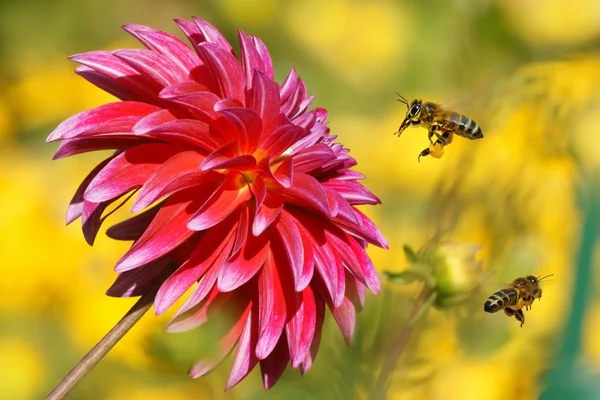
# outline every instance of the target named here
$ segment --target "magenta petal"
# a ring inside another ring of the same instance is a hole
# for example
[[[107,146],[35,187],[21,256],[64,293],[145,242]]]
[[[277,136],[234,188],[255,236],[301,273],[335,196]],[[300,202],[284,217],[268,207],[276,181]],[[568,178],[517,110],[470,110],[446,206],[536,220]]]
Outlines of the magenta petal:
[[[294,282],[294,286],[296,290],[300,284],[304,262],[304,248],[300,231],[296,224],[295,220],[284,210],[279,215],[279,220],[275,227],[280,239],[280,245],[288,260]]]
[[[325,303],[319,296],[315,296],[315,306],[316,314],[315,331],[311,346],[310,351],[306,356],[303,362],[300,366],[301,374],[305,374],[309,370],[313,363],[316,358],[317,354],[320,344],[322,334],[322,330],[325,314]]]
[[[353,236],[364,240],[381,248],[388,249],[389,246],[385,238],[372,221],[358,209],[354,208],[355,214],[362,220],[360,225],[349,224],[343,220],[337,220],[336,222],[339,227]]]
[[[267,193],[265,181],[258,175],[255,180],[250,183],[250,188],[254,197],[256,205],[255,206],[256,210],[260,209],[266,197]],[[259,236],[256,233],[255,236]]]
[[[240,154],[250,154],[254,152],[258,144],[259,138],[263,127],[261,119],[254,111],[242,108],[228,108],[226,109],[221,109],[218,113],[221,117],[217,122],[219,126],[218,130],[221,135],[225,137],[228,142],[233,141],[237,142]]]
[[[177,117],[169,110],[163,109],[147,115],[137,121],[137,123],[132,127],[131,131],[136,134],[141,135],[146,133],[150,131],[155,128],[172,121],[177,120]]]
[[[131,218],[114,225],[107,229],[106,235],[112,239],[126,241],[139,239],[152,221],[164,203],[159,203],[153,207]]]
[[[275,159],[288,149],[302,136],[306,133],[306,130],[290,123],[284,115],[280,115],[279,120],[275,129],[267,135],[261,138],[261,142],[259,146],[260,149],[264,149],[269,155],[270,159]]]
[[[229,354],[240,337],[248,319],[251,308],[251,304],[250,304],[227,334],[220,340],[218,348],[218,356],[209,360],[202,360],[198,362],[190,369],[189,373],[192,378],[197,378],[205,375],[217,366]]]
[[[348,298],[344,297],[342,304],[338,307],[329,307],[347,344],[349,345],[355,329],[356,311],[354,306]]]
[[[157,143],[155,144],[146,144],[134,147],[125,151],[117,156],[106,165],[97,175],[92,181],[84,193],[84,198],[89,201],[96,202],[102,202],[116,197],[132,189],[141,187],[144,183],[156,170],[163,162],[182,150],[180,147]]]
[[[217,115],[214,109],[215,105],[219,100],[219,97],[212,93],[208,92],[201,92],[186,94],[179,93],[181,88],[179,85],[166,88],[160,92],[160,97],[187,108],[197,118],[208,123],[217,119]]]
[[[195,231],[201,231],[209,228],[217,224],[223,220],[233,212],[239,206],[250,199],[251,195],[248,185],[240,188],[235,187],[235,181],[232,186],[226,183],[213,194],[208,200],[190,219],[187,223],[188,228]]]
[[[134,146],[154,142],[152,139],[139,138],[132,135],[122,136],[112,136],[100,137],[96,136],[91,138],[65,140],[61,142],[52,160],[57,160],[69,156],[87,152],[102,150],[114,150],[125,149]]]
[[[364,248],[357,243],[353,238],[349,237],[347,240],[350,244],[352,249],[358,260],[364,279],[366,285],[372,293],[379,294],[381,290],[381,284],[376,270],[370,258],[367,254]]]
[[[272,352],[267,358],[260,360],[260,364],[261,372],[264,388],[267,391],[275,385],[282,375],[290,359],[285,334],[283,334],[280,338]]]
[[[187,74],[201,63],[197,56],[182,42],[173,35],[147,27],[139,25],[128,24],[123,26],[123,29],[130,33],[143,43],[147,47],[151,50],[155,50],[169,59],[172,65],[177,65],[183,73]]]
[[[204,41],[209,43],[213,43],[219,47],[227,51],[228,53],[233,54],[233,50],[231,46],[225,37],[221,33],[218,29],[205,20],[195,17],[191,18],[196,24],[200,30],[202,34]]]
[[[280,214],[284,207],[284,203],[281,198],[274,196],[267,196],[255,215],[252,226],[252,234],[255,236],[259,236],[271,225]]]
[[[201,43],[197,49],[198,54],[202,60],[211,72],[217,83],[220,91],[221,98],[232,98],[240,101],[244,101],[244,90],[246,83],[242,68],[236,58],[228,51],[217,45],[210,43]]]
[[[259,360],[262,360],[269,356],[280,339],[286,320],[286,306],[285,297],[279,277],[279,271],[272,258],[268,257],[262,269],[258,280],[259,312],[259,335],[256,347],[256,355]]]
[[[83,211],[84,201],[83,195],[89,184],[102,169],[113,159],[110,157],[98,164],[84,179],[78,188],[71,201],[67,209],[66,222],[67,226],[69,224],[79,217],[80,217]]]
[[[166,280],[160,288],[155,299],[155,311],[156,315],[160,315],[165,311],[187,291],[212,265],[216,263],[220,264],[224,262],[228,255],[225,250],[230,244],[234,233],[232,224],[224,224],[224,226],[216,227],[206,231],[189,259]]]
[[[247,96],[247,107],[258,114],[262,120],[263,132],[271,132],[274,124],[277,120],[279,113],[279,90],[277,84],[262,73],[256,70],[251,76],[253,78],[253,84]]]
[[[152,261],[169,252],[181,244],[195,232],[187,228],[186,223],[189,220],[191,212],[195,211],[197,202],[189,198],[193,199],[195,193],[201,194],[196,191],[186,191],[175,194],[168,199],[163,206],[142,236],[134,244],[131,248],[116,264],[115,270],[119,272],[132,269]]]
[[[314,173],[320,170],[324,164],[337,158],[329,146],[321,143],[318,143],[295,154],[293,158],[295,171],[310,174]]]
[[[226,386],[225,390],[229,390],[242,380],[254,367],[258,361],[254,351],[257,340],[257,322],[256,307],[253,306],[249,314],[243,331],[239,340],[236,353],[231,371]]]
[[[290,188],[292,185],[294,173],[294,167],[292,158],[288,156],[276,169],[272,175],[275,180],[285,188]]]
[[[309,175],[301,173],[296,173],[293,177],[293,182],[291,188],[285,188],[282,193],[290,203],[297,205],[301,207],[305,207],[322,213],[327,216],[329,216],[329,207],[326,195],[320,183],[313,177]]]
[[[140,190],[136,199],[132,207],[132,212],[138,212],[153,203],[161,197],[171,193],[174,191],[164,190],[176,181],[182,181],[182,177],[194,173],[198,173],[200,165],[204,157],[194,151],[185,151],[175,155],[167,160],[156,170],[152,176],[148,178]],[[199,176],[195,175],[195,179],[182,185],[174,185],[173,189],[180,190],[192,186],[196,181],[198,185],[203,183]]]
[[[264,264],[267,259],[270,249],[270,241],[266,233],[258,237],[249,234],[241,250],[224,264],[219,276],[217,284],[219,288],[222,292],[226,292],[233,291],[247,282],[257,273]]]
[[[113,54],[146,76],[151,78],[155,82],[162,87],[165,87],[182,82],[188,81],[189,79],[186,73],[169,61],[167,57],[157,52],[140,49],[115,50]]]
[[[213,287],[205,298],[200,302],[198,302],[184,311],[179,310],[175,317],[170,321],[167,327],[167,332],[174,333],[182,332],[204,325],[208,320],[209,309],[211,312],[220,311],[230,297],[229,294],[222,295],[216,287]]]
[[[162,274],[169,265],[170,261],[167,257],[163,257],[140,268],[119,273],[118,277],[106,292],[106,295],[113,297],[132,297],[141,296],[156,284],[155,280]]]
[[[124,117],[137,117],[141,118],[146,115],[159,110],[157,107],[149,104],[134,102],[119,102],[117,103],[111,103],[100,106],[94,109],[79,113],[69,118],[60,124],[47,138],[47,142],[66,139],[73,138],[86,131],[96,128],[97,125],[113,119]]]
[[[367,189],[360,182],[347,180],[337,180],[333,179],[324,183],[324,185],[336,191],[349,202],[349,204],[355,205],[370,204],[372,205],[381,203],[378,197],[373,194]]]
[[[233,248],[231,252],[230,258],[236,255],[241,249],[246,240],[248,234],[250,221],[250,211],[248,205],[242,205],[242,208],[240,212],[237,231],[235,241]]]
[[[301,302],[295,314],[291,316],[289,321],[286,326],[286,332],[290,354],[292,368],[297,368],[307,356],[314,336],[316,324],[316,308],[315,297],[309,285],[302,292]]]

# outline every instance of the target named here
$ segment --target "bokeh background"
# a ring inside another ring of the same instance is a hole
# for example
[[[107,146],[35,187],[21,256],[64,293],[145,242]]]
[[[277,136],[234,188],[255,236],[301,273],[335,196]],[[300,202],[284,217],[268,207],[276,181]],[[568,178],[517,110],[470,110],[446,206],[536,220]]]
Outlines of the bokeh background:
[[[448,310],[431,310],[416,328],[392,378],[389,399],[600,399],[600,316],[598,230],[600,218],[600,142],[600,3],[596,0],[439,0],[417,1],[302,0],[156,0],[134,1],[100,0],[4,0],[0,2],[0,250],[2,261],[0,284],[0,398],[7,400],[43,398],[69,369],[104,335],[133,304],[135,299],[113,299],[103,293],[117,275],[111,269],[126,247],[100,236],[92,249],[84,241],[77,223],[64,227],[65,209],[80,180],[104,155],[92,154],[51,162],[56,145],[43,142],[46,136],[61,121],[72,114],[114,100],[74,74],[67,55],[98,49],[140,47],[119,26],[124,23],[144,24],[180,35],[171,19],[198,16],[209,20],[237,44],[237,28],[260,36],[272,52],[279,83],[294,65],[319,104],[330,111],[330,126],[359,162],[357,169],[367,175],[366,185],[382,198],[383,205],[366,209],[390,241],[390,251],[370,251],[379,270],[402,271],[408,267],[401,245],[419,248],[437,234],[452,242],[481,244],[485,270],[492,273],[484,289],[464,306]],[[231,362],[227,362],[207,377],[192,381],[185,373],[202,348],[213,346],[215,336],[201,329],[185,334],[166,334],[163,328],[171,315],[156,317],[148,313],[71,395],[71,399],[345,399],[366,398],[394,339],[403,328],[420,284],[403,287],[387,284],[381,296],[370,296],[359,318],[353,344],[348,348],[329,317],[317,362],[305,377],[289,369],[273,391],[264,393],[257,370],[228,393],[222,393]],[[393,135],[406,111],[394,93],[442,102],[478,121],[486,138],[475,143],[457,137],[440,160],[425,158],[417,164],[417,155],[428,144],[425,129],[410,128],[399,139]],[[544,284],[544,301],[536,302],[522,329],[514,319],[482,313],[484,298],[518,276],[554,273]]]

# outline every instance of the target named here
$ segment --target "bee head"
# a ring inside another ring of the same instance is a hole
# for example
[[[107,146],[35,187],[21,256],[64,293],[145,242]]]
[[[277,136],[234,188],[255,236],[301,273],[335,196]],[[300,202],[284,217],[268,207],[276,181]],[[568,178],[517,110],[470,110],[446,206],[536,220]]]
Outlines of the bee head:
[[[542,291],[539,284],[540,281],[553,275],[554,274],[552,274],[541,277],[537,277],[533,276],[530,275],[526,277],[527,281],[528,281],[532,284],[534,289],[533,292],[534,297],[539,298],[541,297]]]
[[[397,132],[398,136],[409,126],[412,124],[417,125],[420,123],[420,119],[422,106],[422,100],[415,99],[410,103],[402,96],[397,93],[399,98],[397,100],[407,106],[407,112],[404,120],[400,126]]]

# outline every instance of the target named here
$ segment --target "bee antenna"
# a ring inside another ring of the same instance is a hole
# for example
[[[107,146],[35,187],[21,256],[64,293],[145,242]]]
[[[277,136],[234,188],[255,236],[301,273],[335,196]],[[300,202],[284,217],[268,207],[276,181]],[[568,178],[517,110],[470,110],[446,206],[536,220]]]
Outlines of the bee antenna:
[[[408,102],[403,96],[396,92],[396,93],[399,98],[398,100],[397,98],[397,101],[401,102],[405,104],[406,104],[407,108],[409,107],[409,103]]]
[[[540,281],[549,277],[553,276],[553,274],[550,274],[542,277],[538,277],[537,280]]]

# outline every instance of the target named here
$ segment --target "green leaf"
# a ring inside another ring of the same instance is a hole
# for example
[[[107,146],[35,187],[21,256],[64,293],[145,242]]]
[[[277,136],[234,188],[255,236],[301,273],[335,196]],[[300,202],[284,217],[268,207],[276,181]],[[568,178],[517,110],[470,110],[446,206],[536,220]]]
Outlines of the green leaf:
[[[411,263],[416,263],[418,260],[417,254],[409,245],[405,244],[404,243],[403,248],[405,255],[407,261]]]

